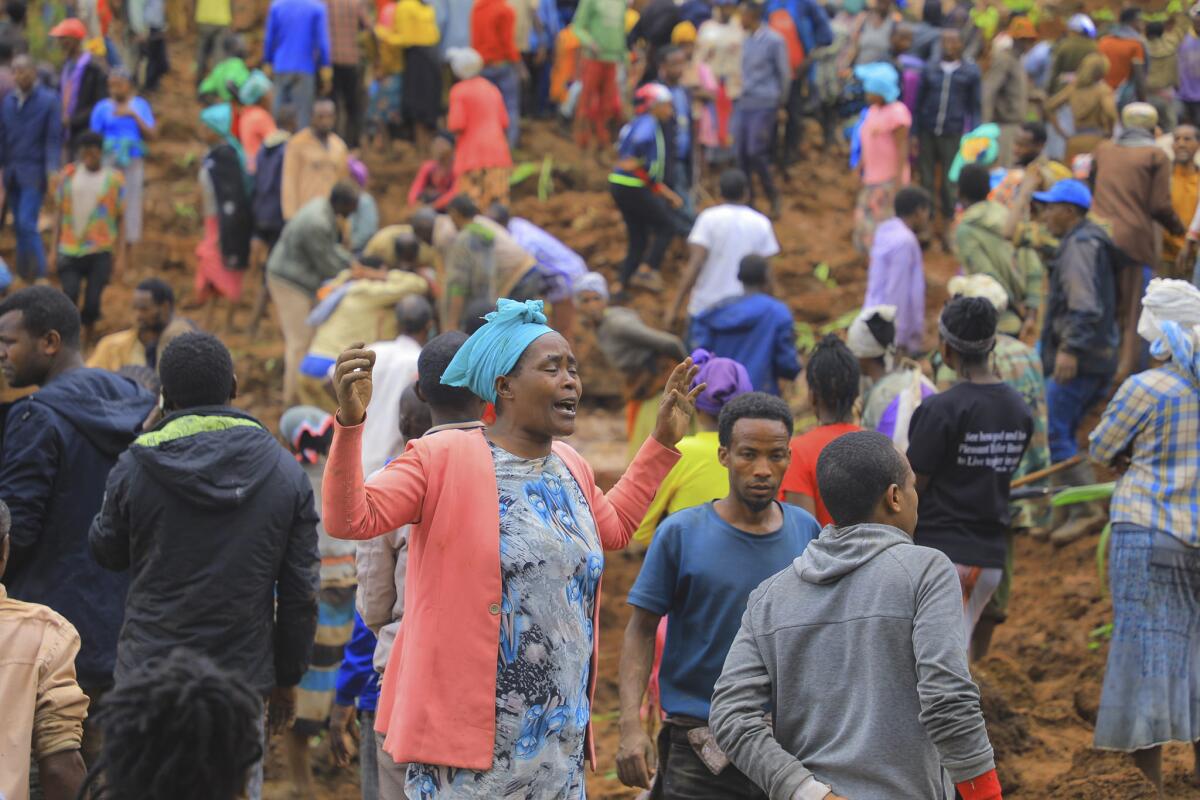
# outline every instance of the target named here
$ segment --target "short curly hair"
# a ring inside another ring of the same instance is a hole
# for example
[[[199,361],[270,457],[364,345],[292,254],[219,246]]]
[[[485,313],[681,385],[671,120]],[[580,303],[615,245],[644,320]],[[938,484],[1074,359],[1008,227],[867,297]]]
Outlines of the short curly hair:
[[[189,332],[173,338],[159,359],[159,373],[164,401],[178,409],[210,405],[224,405],[230,400],[234,389],[234,366],[230,352],[216,336],[201,332]]]
[[[757,419],[778,421],[784,425],[790,438],[794,428],[794,419],[789,407],[781,398],[761,392],[749,392],[736,397],[724,405],[718,417],[718,441],[721,446],[727,447],[731,446],[733,429],[738,421],[744,419]]]
[[[871,519],[880,500],[891,485],[903,486],[908,476],[910,466],[887,435],[874,431],[857,431],[841,435],[824,447],[817,460],[816,475],[819,494],[835,525],[842,527],[863,523]]]

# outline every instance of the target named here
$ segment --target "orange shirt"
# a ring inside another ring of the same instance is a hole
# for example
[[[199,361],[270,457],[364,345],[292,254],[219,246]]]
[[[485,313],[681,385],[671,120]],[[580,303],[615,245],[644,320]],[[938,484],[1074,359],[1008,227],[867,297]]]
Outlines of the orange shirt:
[[[520,60],[515,40],[515,12],[505,0],[477,0],[471,15],[471,38],[472,48],[478,52],[486,65],[508,62],[515,63]]]
[[[824,448],[835,439],[847,433],[863,430],[859,426],[846,423],[819,426],[792,439],[790,444],[791,454],[791,461],[782,482],[779,499],[784,501],[788,492],[806,495],[814,499],[817,519],[822,526],[832,524],[832,518],[821,499],[817,485],[816,472],[817,460]]]
[[[554,49],[554,60],[551,73],[549,96],[554,102],[563,103],[567,102],[569,85],[576,79],[579,63],[579,58],[581,46],[580,42],[571,25],[563,28],[557,37]]]
[[[1134,64],[1140,65],[1145,63],[1145,51],[1140,41],[1114,36],[1107,36],[1100,39],[1098,43],[1098,51],[1107,58],[1109,63],[1109,69],[1105,77],[1106,83],[1115,90],[1131,78]]]
[[[454,166],[455,176],[479,169],[509,167],[513,164],[505,134],[509,121],[502,95],[492,83],[481,75],[454,84],[450,91],[447,128],[457,135]]]
[[[247,173],[254,174],[256,166],[256,157],[265,139],[276,130],[276,124],[269,111],[257,106],[247,106],[242,109],[239,128],[238,137],[245,154]]]

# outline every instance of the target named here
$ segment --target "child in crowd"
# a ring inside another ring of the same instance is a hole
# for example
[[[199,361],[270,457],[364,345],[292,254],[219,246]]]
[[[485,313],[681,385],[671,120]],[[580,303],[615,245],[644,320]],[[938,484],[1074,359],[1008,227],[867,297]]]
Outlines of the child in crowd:
[[[126,263],[130,263],[134,245],[140,241],[142,232],[144,176],[144,161],[148,141],[156,137],[156,123],[150,104],[143,98],[135,95],[131,75],[120,69],[114,69],[109,72],[108,83],[109,97],[97,103],[91,115],[90,128],[103,136],[104,159],[106,164],[117,167],[123,173],[125,181],[124,237],[123,248]]]
[[[862,430],[854,421],[854,407],[859,393],[860,371],[857,359],[845,344],[835,335],[829,334],[819,342],[809,358],[805,373],[811,405],[819,426],[791,439],[791,462],[781,485],[780,499],[799,506],[813,514],[822,526],[830,524],[833,519],[821,498],[816,477],[818,458],[828,444],[846,433]]]
[[[430,152],[430,159],[423,162],[409,190],[407,201],[409,206],[432,205],[435,209],[442,210],[459,191],[458,182],[454,169],[455,147],[455,136],[447,131],[438,131],[433,137]]]
[[[910,186],[896,193],[894,205],[895,216],[876,226],[870,250],[865,306],[895,306],[895,343],[899,352],[908,355],[916,355],[924,351],[924,328],[925,284],[922,249],[919,237],[927,232],[932,216],[932,200],[930,195],[920,187]]]
[[[1002,580],[1008,545],[1010,483],[1033,434],[1033,415],[1019,393],[996,376],[989,359],[996,343],[997,308],[981,297],[958,297],[947,303],[939,321],[942,357],[946,365],[957,372],[961,381],[940,394],[931,396],[914,412],[910,427],[908,457],[916,476],[922,506],[915,536],[916,543],[944,551],[954,564],[962,587],[964,642],[970,642],[976,623]]]
[[[90,340],[92,329],[101,315],[101,296],[111,277],[120,274],[123,232],[121,223],[125,210],[125,181],[120,171],[103,163],[102,152],[103,142],[99,134],[89,131],[80,136],[78,142],[78,161],[65,167],[58,188],[58,214],[54,239],[57,243],[57,267],[63,291],[78,304],[82,286],[87,283],[80,317]]]
[[[296,701],[296,718],[285,738],[291,781],[296,791],[307,797],[315,796],[307,740],[324,730],[332,709],[336,675],[342,661],[342,649],[350,639],[353,630],[356,577],[354,558],[355,543],[330,538],[322,526],[318,526],[318,545],[321,559],[318,625],[313,653],[307,672],[301,679]],[[297,406],[287,410],[280,419],[279,430],[311,482],[319,515],[322,482],[326,457],[333,433],[333,417],[321,409],[308,406]]]

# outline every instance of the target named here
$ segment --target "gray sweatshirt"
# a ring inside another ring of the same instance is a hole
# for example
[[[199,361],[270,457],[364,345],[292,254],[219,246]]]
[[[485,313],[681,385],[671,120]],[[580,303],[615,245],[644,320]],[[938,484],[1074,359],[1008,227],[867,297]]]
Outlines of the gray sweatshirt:
[[[938,799],[954,797],[953,785],[994,769],[993,755],[980,707],[978,690],[970,677],[962,631],[961,589],[954,567],[942,552],[915,545],[902,531],[888,526],[866,524],[841,528],[828,526],[789,567],[755,589],[713,695],[710,724],[716,740],[733,763],[775,800],[822,798],[828,789],[854,800]],[[774,730],[764,717],[764,708],[773,708]]]

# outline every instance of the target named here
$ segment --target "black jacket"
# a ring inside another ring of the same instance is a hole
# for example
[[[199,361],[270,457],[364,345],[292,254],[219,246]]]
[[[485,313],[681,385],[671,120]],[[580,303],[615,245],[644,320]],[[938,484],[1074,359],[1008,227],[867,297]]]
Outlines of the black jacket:
[[[65,133],[72,156],[74,155],[78,136],[90,129],[91,114],[96,104],[108,97],[107,83],[108,79],[107,72],[92,58],[84,68],[81,77],[73,112],[70,117]]]
[[[14,403],[6,415],[0,459],[0,497],[9,507],[12,519],[10,560],[3,580],[12,598],[48,606],[67,618],[81,634],[81,648],[75,662],[79,680],[90,688],[103,688],[111,683],[118,635],[121,628],[128,574],[102,570],[90,556],[87,539],[89,526],[103,501],[106,480],[122,452],[127,448],[154,406],[155,398],[131,380],[104,370],[80,367],[60,374],[33,394]]]
[[[1058,348],[1064,348],[1078,357],[1078,373],[1093,375],[1111,375],[1116,369],[1119,340],[1116,300],[1116,271],[1122,267],[1123,258],[1104,229],[1088,218],[1062,238],[1050,270],[1050,283],[1041,343],[1041,353],[1045,375],[1052,375]]]
[[[962,135],[982,120],[981,106],[982,101],[981,72],[976,64],[964,60],[958,68],[951,73],[948,79],[939,62],[929,62],[921,74],[913,118],[918,131],[931,132],[937,135]]]
[[[204,407],[170,415],[123,453],[109,476],[104,505],[89,534],[95,560],[109,569],[131,569],[131,581],[117,654],[116,681],[149,658],[183,647],[199,651],[239,675],[265,696],[274,686],[295,686],[308,667],[316,632],[319,561],[313,491],[301,467],[254,418],[230,407]]]

